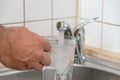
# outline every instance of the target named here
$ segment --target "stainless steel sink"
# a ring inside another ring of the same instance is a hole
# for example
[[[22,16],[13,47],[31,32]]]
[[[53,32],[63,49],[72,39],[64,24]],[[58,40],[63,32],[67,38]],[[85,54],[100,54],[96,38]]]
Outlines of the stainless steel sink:
[[[0,75],[0,80],[43,80],[42,76],[42,72],[40,71],[30,71],[26,72],[21,72],[8,74],[1,76]]]
[[[109,72],[103,71],[98,69],[87,67],[74,67],[73,78],[73,80],[120,80],[120,76]]]
[[[74,64],[73,73],[73,80],[120,80],[120,67],[119,65],[117,66],[110,63],[106,63],[105,61],[99,60],[97,58],[98,62],[94,59],[90,59],[92,60],[89,60],[90,62],[87,61],[85,64],[80,65]],[[26,71],[24,72],[11,70],[9,69],[1,69],[0,72],[0,80],[43,80],[42,73],[42,71]],[[51,79],[53,80],[51,74],[53,73],[49,71],[51,70],[50,69],[46,70],[50,72],[50,74],[48,80],[52,80]],[[98,63],[95,63],[96,62]],[[110,65],[112,66],[109,66]]]

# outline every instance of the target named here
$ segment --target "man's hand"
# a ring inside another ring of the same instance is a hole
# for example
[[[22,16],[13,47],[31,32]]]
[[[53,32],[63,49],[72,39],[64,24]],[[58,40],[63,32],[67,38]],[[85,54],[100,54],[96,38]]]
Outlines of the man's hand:
[[[10,27],[6,29],[7,39],[6,37],[8,45],[9,46],[6,52],[4,53],[0,53],[1,57],[0,55],[0,61],[6,66],[13,69],[21,70],[25,70],[34,69],[39,70],[43,68],[43,66],[51,64],[50,63],[50,59],[46,54],[45,56],[44,52],[47,52],[51,50],[51,46],[50,45],[43,37],[38,35],[34,33],[29,31],[29,30],[24,27]]]

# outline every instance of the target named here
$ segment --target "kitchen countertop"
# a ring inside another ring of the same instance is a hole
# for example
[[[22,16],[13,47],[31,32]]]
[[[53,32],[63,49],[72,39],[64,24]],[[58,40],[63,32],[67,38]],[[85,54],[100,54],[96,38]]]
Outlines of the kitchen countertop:
[[[109,61],[115,63],[120,64],[120,53],[111,52],[111,51],[104,50],[97,48],[89,46],[86,46],[85,49],[85,53],[88,55],[100,58],[101,59]]]

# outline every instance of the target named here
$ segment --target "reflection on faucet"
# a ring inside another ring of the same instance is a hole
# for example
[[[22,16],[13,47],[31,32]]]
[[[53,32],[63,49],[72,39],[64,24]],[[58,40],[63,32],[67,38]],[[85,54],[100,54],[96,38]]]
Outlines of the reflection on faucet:
[[[64,38],[67,39],[71,39],[71,37],[75,37],[76,41],[75,54],[75,56],[74,63],[79,64],[84,64],[86,60],[85,57],[84,51],[85,39],[85,31],[84,26],[90,23],[96,21],[94,20],[98,19],[98,17],[94,17],[96,18],[88,19],[84,22],[78,25],[77,25],[72,31],[70,27],[66,22],[62,21],[57,23],[57,30],[62,31],[60,30],[64,30]]]

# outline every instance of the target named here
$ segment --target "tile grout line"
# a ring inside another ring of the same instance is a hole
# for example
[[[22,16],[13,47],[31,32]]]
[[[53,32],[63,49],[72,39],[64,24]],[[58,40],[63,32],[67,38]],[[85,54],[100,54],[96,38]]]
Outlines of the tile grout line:
[[[79,0],[76,0],[76,15],[75,24],[78,25],[79,12]]]
[[[97,20],[94,22],[101,23],[114,26],[119,27],[120,27],[120,24],[116,24],[108,22],[102,21],[97,21]],[[81,18],[79,19],[85,20],[88,18]]]
[[[63,17],[59,18],[47,19],[35,20],[25,21],[25,23],[35,22],[44,21],[53,20],[66,19],[71,19],[76,17],[72,16],[70,17]],[[1,25],[5,25],[14,24],[24,23],[24,21],[20,21],[22,22],[15,22],[5,23],[1,23]]]
[[[36,20],[25,21],[25,22],[26,23],[35,22],[43,21],[54,20],[67,19],[72,19],[76,17],[74,16],[70,16],[72,17],[62,17],[50,19],[46,19]],[[120,27],[120,25],[118,24],[111,23],[107,22],[97,21],[94,22],[101,23],[114,26],[119,27]],[[6,25],[13,24],[25,23],[20,21],[22,22],[15,22],[5,23],[1,23],[1,25]],[[81,18],[79,19],[85,20],[87,18]]]
[[[53,36],[53,0],[51,0],[51,36]]]
[[[103,49],[103,24],[102,22],[101,25],[101,37],[100,44],[100,48]],[[104,11],[104,0],[102,0],[102,4],[101,15],[101,21],[103,22],[103,19],[104,15],[103,17]]]
[[[96,22],[105,24],[114,26],[119,27],[120,27],[120,24],[116,24],[108,22],[102,21],[96,21]]]
[[[26,26],[25,22],[26,20],[26,11],[25,13],[26,9],[25,4],[25,0],[23,0],[23,25]]]

